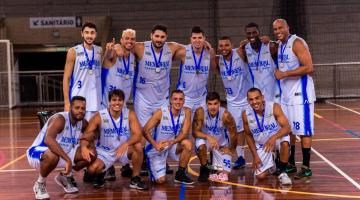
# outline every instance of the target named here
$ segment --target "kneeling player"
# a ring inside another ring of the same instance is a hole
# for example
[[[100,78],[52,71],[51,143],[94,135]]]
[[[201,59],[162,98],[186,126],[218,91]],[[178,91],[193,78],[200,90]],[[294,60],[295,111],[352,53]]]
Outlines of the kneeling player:
[[[79,192],[75,181],[72,175],[72,169],[77,170],[81,169],[90,163],[84,160],[78,147],[78,141],[87,125],[87,122],[84,118],[85,114],[86,102],[85,98],[78,96],[74,96],[71,101],[69,112],[62,112],[54,114],[45,124],[31,146],[27,151],[27,157],[30,165],[40,171],[39,177],[33,188],[36,199],[48,199],[49,195],[46,189],[45,178],[57,167],[64,167],[66,172],[58,174],[55,178],[55,182],[59,185],[63,187],[66,193],[72,193]],[[89,150],[90,151],[94,152],[94,148]]]
[[[213,167],[217,167],[217,170],[221,173],[213,175],[212,179],[218,179],[224,181],[228,181],[228,175],[231,171],[231,155],[236,146],[236,124],[231,114],[224,108],[220,106],[220,97],[218,93],[214,92],[209,92],[206,97],[206,107],[199,107],[195,113],[193,125],[193,135],[196,140],[196,149],[201,165],[200,170],[200,174],[198,178],[199,182],[206,182],[209,177],[209,170],[207,158],[207,152],[211,151],[213,155],[212,163]]]
[[[191,109],[183,107],[185,99],[183,91],[179,90],[175,90],[171,93],[170,102],[170,106],[165,105],[160,109],[158,109],[144,126],[144,136],[148,142],[145,149],[148,160],[148,165],[152,181],[162,185],[166,180],[165,176],[166,174],[166,160],[169,155],[174,160],[179,161],[179,167],[175,177],[175,182],[186,184],[193,184],[194,182],[187,176],[185,171],[191,155],[192,143],[190,140],[186,139],[188,134],[191,122]]]
[[[133,172],[130,185],[130,188],[144,190],[148,188],[141,180],[139,176],[142,161],[143,161],[143,150],[141,143],[141,127],[134,112],[127,109],[124,105],[124,93],[120,90],[116,89],[109,92],[109,109],[100,110],[90,121],[83,138],[81,140],[81,147],[84,158],[89,159],[90,153],[87,147],[89,143],[92,143],[97,140],[96,150],[97,154],[97,158],[88,168],[88,173],[91,175],[97,174],[94,180],[94,187],[99,188],[104,187],[104,179],[105,171],[117,161],[123,164],[129,163],[129,159],[132,159],[133,168]]]
[[[281,184],[286,185],[293,184],[285,171],[288,159],[289,140],[290,126],[279,104],[268,101],[264,101],[264,97],[259,89],[255,88],[251,88],[247,93],[247,97],[250,107],[243,111],[242,116],[244,124],[244,128],[248,145],[253,156],[253,166],[255,170],[256,179],[264,179],[269,174],[269,170],[274,164],[272,153],[276,143],[280,143],[280,162],[279,166],[280,174],[278,177]]]

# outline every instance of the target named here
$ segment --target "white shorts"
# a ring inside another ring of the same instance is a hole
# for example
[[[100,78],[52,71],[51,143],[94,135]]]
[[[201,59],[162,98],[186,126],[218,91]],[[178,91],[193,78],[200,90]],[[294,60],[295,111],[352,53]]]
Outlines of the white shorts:
[[[150,180],[155,181],[162,177],[166,175],[166,161],[169,155],[174,161],[179,161],[180,154],[176,154],[177,143],[171,146],[171,147],[166,149],[161,152],[159,152],[154,148],[153,147],[150,151],[146,152],[147,158],[148,167],[150,172]]]
[[[281,107],[288,120],[291,127],[292,132],[294,135],[303,136],[313,136],[314,134],[314,105],[315,104],[311,103],[310,104],[296,105],[289,105],[281,104]]]
[[[236,124],[237,129],[237,133],[238,133],[244,130],[243,126],[242,113],[247,107],[247,105],[245,106],[239,106],[237,107],[228,105],[227,109],[230,113],[234,119]]]
[[[86,111],[85,116],[84,118],[88,121],[90,121],[90,119],[98,112],[96,111]]]
[[[116,155],[116,151],[106,151],[102,148],[96,147],[97,154],[97,158],[101,160],[104,164],[105,166],[106,167],[102,170],[105,171],[109,168],[117,161],[119,161],[123,166],[131,161],[128,159],[128,148],[126,151],[121,157],[117,158]]]
[[[205,107],[206,105],[206,95],[203,96],[197,99],[193,99],[189,100],[191,98],[185,96],[185,100],[184,107],[187,107],[191,109],[191,120],[193,120],[194,115],[197,108],[201,107]]]
[[[197,151],[201,145],[205,144],[207,149],[207,151],[212,151],[212,158],[213,164],[212,162],[213,167],[220,168],[225,171],[230,172],[231,172],[231,155],[227,154],[222,154],[220,151],[211,149],[210,144],[205,140],[200,138],[196,138],[195,144],[196,148]]]
[[[161,108],[162,106],[163,105],[168,104],[166,100],[161,104],[153,105],[147,103],[143,101],[141,97],[138,95],[137,95],[134,101],[134,110],[138,119],[140,123],[141,127],[144,127],[147,122],[151,117],[156,110]]]
[[[40,168],[40,161],[41,155],[45,153],[45,151],[49,150],[48,147],[44,146],[33,146],[35,147],[30,147],[27,151],[27,158],[30,165],[32,167],[35,169],[39,170]],[[67,154],[72,161],[72,165],[75,165],[74,160],[77,149],[80,146],[78,145],[77,145],[69,151]],[[57,165],[57,168],[64,168],[66,165],[66,161],[59,157],[59,161]]]

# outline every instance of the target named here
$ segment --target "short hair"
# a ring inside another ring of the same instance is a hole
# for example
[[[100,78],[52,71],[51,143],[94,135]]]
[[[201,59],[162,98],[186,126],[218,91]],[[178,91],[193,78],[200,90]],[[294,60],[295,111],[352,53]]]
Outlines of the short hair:
[[[260,95],[262,95],[262,93],[260,89],[255,87],[253,87],[249,89],[247,93],[248,94],[251,92],[259,92]]]
[[[202,30],[200,26],[195,26],[194,27],[193,26],[191,30],[191,34],[194,33],[202,33],[205,37],[205,34],[203,30],[203,28]]]
[[[97,28],[95,23],[91,22],[85,22],[82,27],[81,31],[83,31],[86,27],[95,29],[96,32],[97,30]]]
[[[231,41],[231,38],[228,36],[223,36],[218,39],[220,40],[227,40]]]
[[[73,102],[76,101],[82,101],[86,102],[86,101],[85,97],[81,96],[73,96],[71,99],[71,105],[73,105]]]
[[[128,29],[130,28],[123,30],[122,32],[122,36],[123,38],[125,34],[128,33],[135,35],[133,36],[136,37],[136,31],[132,29]]]
[[[119,89],[115,89],[111,91],[110,91],[108,95],[108,97],[109,101],[110,101],[112,97],[117,96],[122,100],[126,99],[125,98],[125,95],[123,91]]]
[[[171,98],[173,95],[173,94],[178,93],[180,93],[184,95],[184,92],[182,90],[176,89],[177,90],[173,90],[170,95]]]
[[[220,101],[220,95],[216,92],[209,92],[206,97],[206,102],[214,100],[216,100]]]
[[[167,27],[165,25],[161,24],[157,24],[153,26],[151,31],[152,35],[156,30],[159,30],[165,32],[167,35]]]
[[[258,24],[254,23],[255,22],[251,22],[245,26],[245,31],[247,27],[248,28],[254,27],[258,29],[259,31],[259,27]]]

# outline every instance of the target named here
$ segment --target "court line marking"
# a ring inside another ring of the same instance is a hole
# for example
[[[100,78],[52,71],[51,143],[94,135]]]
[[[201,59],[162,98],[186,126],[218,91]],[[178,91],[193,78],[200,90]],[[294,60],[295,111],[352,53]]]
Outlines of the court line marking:
[[[300,191],[289,190],[285,190],[270,188],[255,186],[248,185],[244,184],[236,183],[225,181],[223,182],[214,180],[213,182],[215,182],[230,185],[247,188],[252,189],[258,189],[262,190],[275,192],[282,193],[289,193],[294,194],[309,195],[320,196],[331,197],[350,198],[355,198],[360,199],[360,196],[352,195],[331,194],[321,193],[304,192]],[[195,176],[199,176],[199,174],[193,170],[188,165],[188,173],[189,173]],[[190,163],[195,159],[198,157],[196,156],[194,156],[190,158],[189,163]]]
[[[2,165],[0,168],[0,170],[2,170],[13,164],[18,161],[24,158],[25,156],[26,158],[26,153],[24,153],[24,154],[15,159],[11,161],[6,164]]]
[[[14,125],[18,124],[22,125],[20,124],[37,124],[40,122],[35,121],[37,122],[14,122],[4,123],[0,123],[0,126],[10,125]]]
[[[356,114],[360,115],[360,112],[358,112],[354,110],[341,105],[328,101],[325,101],[325,102],[334,106],[342,108],[342,109],[347,110]]]

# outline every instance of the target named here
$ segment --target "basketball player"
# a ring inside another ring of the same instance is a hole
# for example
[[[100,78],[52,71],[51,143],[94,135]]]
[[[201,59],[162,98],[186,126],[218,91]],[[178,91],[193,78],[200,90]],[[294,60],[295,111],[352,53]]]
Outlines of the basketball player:
[[[253,156],[253,166],[256,178],[261,180],[266,178],[269,174],[269,170],[274,164],[272,152],[277,143],[281,143],[279,145],[283,149],[289,149],[289,140],[290,126],[285,115],[284,115],[279,104],[269,101],[265,101],[261,91],[257,88],[251,88],[247,94],[247,98],[250,105],[242,114],[242,115],[247,143]],[[279,168],[280,174],[278,178],[281,184],[286,185],[292,184],[291,180],[286,173],[286,168],[288,160],[288,151],[281,151]]]
[[[135,72],[135,68],[136,62],[134,54],[130,52],[133,48],[135,44],[136,38],[136,34],[135,30],[131,29],[127,29],[122,32],[122,36],[119,44],[115,44],[115,39],[110,43],[106,44],[105,56],[104,56],[102,72],[101,79],[102,77],[102,105],[103,109],[108,108],[108,93],[115,89],[119,89],[125,92],[125,102],[124,106],[126,106],[126,102],[128,102],[132,89]],[[114,166],[111,166],[107,171],[105,176],[105,180],[116,181],[115,170]],[[121,168],[122,176],[129,177],[131,176],[132,172],[129,164],[127,164]],[[123,56],[120,57],[116,56],[115,49],[118,48],[122,48],[123,52]]]
[[[84,118],[86,105],[85,98],[78,96],[74,96],[71,101],[70,107],[70,111],[67,111],[54,114],[45,124],[31,146],[27,151],[27,157],[30,165],[40,172],[39,176],[33,187],[36,199],[50,199],[49,195],[46,189],[46,177],[57,167],[65,168],[65,172],[60,172],[55,178],[55,182],[62,187],[66,193],[74,193],[78,192],[77,186],[72,174],[72,169],[79,170],[87,166],[91,160],[94,160],[94,148],[89,147],[90,158],[86,160],[83,159],[78,143],[78,141],[87,125],[87,122]]]
[[[287,117],[292,127],[291,144],[291,152],[289,160],[290,166],[287,172],[296,172],[295,161],[295,148],[296,136],[299,136],[301,140],[303,159],[303,163],[301,169],[294,178],[298,179],[312,176],[312,172],[310,168],[310,154],[312,139],[313,134],[314,136],[314,121],[313,117],[314,113],[314,103],[316,99],[313,80],[310,75],[313,71],[313,65],[312,60],[307,43],[301,38],[295,35],[291,35],[289,32],[289,27],[287,23],[284,19],[276,19],[273,23],[273,28],[274,34],[279,41],[280,42],[278,50],[278,61],[279,69],[275,71],[275,77],[280,80],[281,96],[281,103],[282,109]]]
[[[84,96],[88,101],[86,105],[86,112],[85,119],[89,120],[93,114],[100,109],[101,97],[101,54],[102,50],[100,46],[93,45],[97,35],[97,30],[96,25],[90,22],[85,22],[81,31],[81,35],[83,39],[83,43],[69,49],[64,70],[63,84],[64,106],[64,110],[69,112],[69,103],[73,96]]]
[[[191,31],[190,44],[187,45],[179,51],[179,55],[181,55],[180,73],[179,78],[177,85],[177,89],[184,91],[185,97],[185,102],[184,106],[191,109],[192,117],[198,107],[206,105],[205,100],[207,92],[207,88],[208,78],[210,68],[216,69],[215,57],[216,57],[214,50],[212,48],[209,50],[205,48],[205,34],[203,30],[198,26],[194,26]]]
[[[244,150],[245,136],[243,130],[243,124],[241,114],[248,104],[246,98],[246,94],[252,85],[249,70],[245,62],[243,61],[238,52],[238,49],[233,49],[233,46],[230,37],[224,36],[219,39],[218,44],[218,50],[220,55],[216,61],[219,67],[219,72],[225,88],[227,104],[227,109],[231,114],[236,122],[237,140],[238,145],[236,149],[238,157],[234,165],[234,169],[239,169],[245,167]]]
[[[200,174],[197,181],[206,182],[209,176],[209,169],[207,156],[207,152],[211,151],[213,155],[213,161],[212,165],[221,173],[217,174],[214,174],[212,178],[224,181],[228,181],[228,175],[231,171],[231,153],[235,150],[236,142],[236,125],[234,120],[230,113],[224,108],[220,106],[220,95],[216,92],[209,92],[206,97],[206,107],[200,107],[196,110],[193,123],[193,134],[196,143],[195,145],[197,154],[199,158],[201,166],[200,167]]]
[[[96,174],[96,176],[93,183],[95,188],[100,188],[104,186],[104,179],[105,171],[117,161],[123,164],[127,164],[131,158],[133,165],[133,172],[130,184],[130,188],[142,190],[146,190],[147,186],[142,182],[139,176],[141,166],[143,159],[143,149],[141,143],[141,128],[134,112],[127,109],[124,105],[125,94],[120,90],[116,89],[109,92],[109,108],[101,110],[91,118],[89,125],[81,141],[82,154],[85,159],[90,159],[90,152],[87,146],[97,140],[96,150],[97,154],[97,158],[88,168],[88,173],[91,175]]]
[[[187,167],[191,154],[192,146],[192,142],[187,138],[191,122],[191,109],[184,107],[185,96],[183,91],[179,90],[175,90],[171,92],[170,101],[170,106],[163,105],[162,108],[157,110],[144,127],[144,135],[147,140],[146,151],[148,161],[148,165],[151,176],[151,180],[159,184],[165,183],[166,179],[166,162],[168,155],[174,160],[179,162],[179,166],[175,176],[175,182],[186,184],[193,184],[194,182],[189,178],[187,176],[185,171]]]

